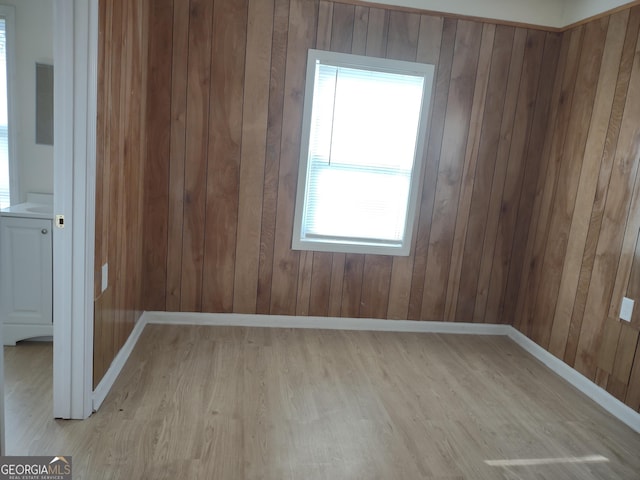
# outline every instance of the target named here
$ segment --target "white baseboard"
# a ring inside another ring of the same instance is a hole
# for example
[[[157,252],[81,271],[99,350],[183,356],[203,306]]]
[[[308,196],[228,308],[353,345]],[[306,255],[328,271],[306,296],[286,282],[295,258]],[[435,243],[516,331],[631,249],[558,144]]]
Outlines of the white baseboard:
[[[513,341],[544,364],[550,369],[621,421],[640,434],[640,414],[619,400],[586,377],[552,354],[538,345],[515,328],[510,327],[508,335]]]
[[[438,322],[325,317],[281,316],[271,315],[152,312],[144,312],[127,341],[116,357],[102,380],[94,392],[93,399],[94,410],[98,409],[106,397],[147,324],[223,326],[263,327],[268,328],[289,328],[382,331],[403,332],[507,336],[550,369],[590,398],[611,414],[640,434],[640,414],[632,409],[568,365],[541,347],[510,325]]]
[[[107,396],[138,341],[147,323],[143,314],[137,322],[133,330],[124,345],[116,355],[110,366],[100,382],[93,392],[92,402],[93,406],[93,411],[97,411]]]
[[[387,331],[398,332],[433,333],[484,335],[507,335],[511,327],[507,325],[416,321],[356,318],[320,317],[236,314],[184,313],[158,312],[145,312],[143,316],[148,324],[171,324],[221,326],[235,326],[277,328],[291,328],[345,330]]]

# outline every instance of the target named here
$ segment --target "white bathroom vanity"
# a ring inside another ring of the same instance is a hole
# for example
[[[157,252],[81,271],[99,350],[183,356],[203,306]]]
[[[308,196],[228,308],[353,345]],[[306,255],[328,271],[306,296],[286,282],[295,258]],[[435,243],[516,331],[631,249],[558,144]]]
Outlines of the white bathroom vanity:
[[[3,344],[14,345],[17,341],[37,337],[49,337],[53,335],[52,296],[52,229],[53,207],[48,195],[30,196],[28,202],[9,207],[0,211],[0,317],[3,323]]]

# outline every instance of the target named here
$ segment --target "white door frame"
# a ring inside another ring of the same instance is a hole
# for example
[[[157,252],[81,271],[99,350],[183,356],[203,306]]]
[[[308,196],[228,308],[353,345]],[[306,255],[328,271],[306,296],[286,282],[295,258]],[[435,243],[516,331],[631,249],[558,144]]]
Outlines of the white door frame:
[[[54,7],[54,117],[54,215],[64,215],[64,228],[54,228],[53,295],[54,341],[53,352],[53,413],[56,418],[83,419],[92,414],[93,326],[95,191],[98,28],[98,0],[54,0]]]

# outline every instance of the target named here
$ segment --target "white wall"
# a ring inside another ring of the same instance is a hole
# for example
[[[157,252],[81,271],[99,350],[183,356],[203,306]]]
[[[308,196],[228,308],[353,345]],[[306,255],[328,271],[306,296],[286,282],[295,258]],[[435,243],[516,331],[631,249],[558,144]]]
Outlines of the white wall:
[[[52,0],[0,0],[0,4],[15,6],[15,48],[16,70],[14,80],[14,109],[17,126],[16,135],[16,151],[19,169],[21,201],[25,201],[27,192],[53,193],[53,147],[35,144],[35,63],[53,64],[53,11]]]
[[[410,7],[439,12],[528,24],[550,27],[561,28],[587,18],[629,3],[631,0],[364,0],[373,3]]]
[[[630,3],[630,0],[564,0],[565,8],[563,19],[564,25],[570,25],[585,19]]]
[[[390,5],[410,7],[433,11],[476,17],[555,27],[561,27],[564,2],[557,0],[433,0],[365,0],[374,3],[382,3]]]

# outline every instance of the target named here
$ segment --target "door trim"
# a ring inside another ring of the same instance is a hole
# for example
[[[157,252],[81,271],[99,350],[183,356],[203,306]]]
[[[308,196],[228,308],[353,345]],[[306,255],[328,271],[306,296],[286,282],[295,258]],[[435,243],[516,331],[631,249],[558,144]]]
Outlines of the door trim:
[[[54,228],[53,297],[54,338],[53,381],[53,412],[55,418],[86,419],[92,412],[94,245],[97,83],[98,0],[55,0],[54,7],[54,74],[55,121],[54,154],[54,213],[65,217],[64,228]]]

